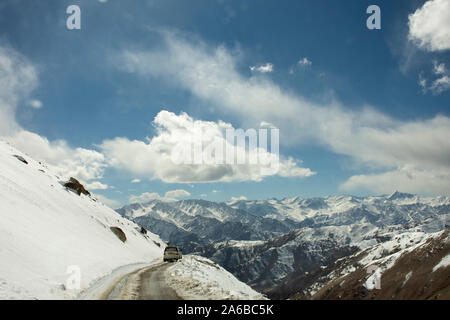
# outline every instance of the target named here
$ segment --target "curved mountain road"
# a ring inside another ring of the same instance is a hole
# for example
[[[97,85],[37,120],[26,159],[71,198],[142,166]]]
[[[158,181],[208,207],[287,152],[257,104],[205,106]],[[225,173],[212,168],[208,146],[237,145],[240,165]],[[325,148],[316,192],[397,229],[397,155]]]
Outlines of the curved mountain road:
[[[164,277],[165,270],[170,266],[170,263],[160,263],[158,264],[141,268],[125,275],[113,284],[105,291],[100,299],[113,300],[182,300],[175,291],[166,284]]]

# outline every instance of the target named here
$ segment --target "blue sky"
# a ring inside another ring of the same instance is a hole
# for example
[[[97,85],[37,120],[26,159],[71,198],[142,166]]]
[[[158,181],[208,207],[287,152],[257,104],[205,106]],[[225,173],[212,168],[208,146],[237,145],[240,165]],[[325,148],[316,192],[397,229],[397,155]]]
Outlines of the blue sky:
[[[0,92],[7,98],[17,94],[17,99],[3,99],[4,118],[16,124],[16,129],[0,133],[18,146],[66,172],[73,172],[76,165],[80,178],[95,189],[94,182],[101,183],[103,189],[93,191],[112,206],[128,203],[132,199],[143,200],[175,190],[174,198],[188,197],[222,201],[241,196],[251,199],[296,196],[311,197],[348,193],[359,195],[387,193],[396,190],[425,194],[450,194],[449,176],[450,51],[447,1],[422,1],[210,1],[134,1],[132,5],[125,1],[34,1],[2,1],[0,8],[0,47],[4,48],[3,59],[13,60],[13,68],[28,67],[33,71],[28,81]],[[188,181],[167,164],[148,144],[161,134],[153,120],[161,114],[160,128],[175,139],[181,131],[170,131],[174,122],[195,120],[217,124],[221,120],[236,128],[255,128],[264,120],[280,129],[280,154],[284,162],[291,158],[295,163],[285,174],[259,178],[238,171],[224,177],[209,168],[199,168],[199,181]],[[66,7],[76,3],[81,9],[81,30],[66,30]],[[376,3],[381,9],[381,30],[368,30],[366,7]],[[19,73],[0,73],[9,84]],[[258,67],[271,65],[271,72],[259,72]],[[307,174],[294,168],[307,169],[316,174]],[[429,17],[434,15],[438,24],[431,24]],[[150,156],[147,167],[137,160],[145,161]],[[164,118],[161,110],[170,112]],[[35,134],[26,137],[22,131]]]

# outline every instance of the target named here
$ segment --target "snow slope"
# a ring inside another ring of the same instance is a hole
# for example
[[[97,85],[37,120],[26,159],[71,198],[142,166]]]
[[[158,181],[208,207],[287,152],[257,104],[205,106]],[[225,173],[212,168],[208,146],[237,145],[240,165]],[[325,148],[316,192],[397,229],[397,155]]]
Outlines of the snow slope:
[[[69,299],[75,297],[97,279],[111,274],[113,270],[128,264],[151,262],[161,257],[164,244],[159,237],[149,232],[145,236],[139,232],[140,228],[134,223],[122,217],[114,211],[93,198],[67,190],[61,183],[62,179],[52,174],[46,166],[17,150],[5,142],[0,141],[0,299]],[[124,243],[110,231],[110,227],[120,227],[128,239]],[[69,289],[77,272],[78,267],[80,272],[80,289]],[[28,164],[19,160],[16,155],[26,160]]]
[[[191,255],[187,255],[167,269],[167,273],[166,282],[174,289],[180,297],[187,300],[204,299],[216,300],[235,299],[257,300],[266,299],[263,295],[250,288],[250,287],[236,278],[230,273],[215,263],[208,259],[203,257]]]

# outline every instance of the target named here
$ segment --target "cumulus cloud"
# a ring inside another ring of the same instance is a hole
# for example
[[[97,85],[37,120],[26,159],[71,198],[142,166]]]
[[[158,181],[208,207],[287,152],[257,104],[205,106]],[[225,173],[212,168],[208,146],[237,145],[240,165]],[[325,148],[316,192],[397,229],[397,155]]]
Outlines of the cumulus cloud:
[[[131,183],[139,183],[142,181],[140,179],[136,178],[132,180],[131,179]]]
[[[248,200],[247,199],[245,196],[242,196],[238,197],[231,197],[231,201]]]
[[[97,194],[92,194],[93,197],[97,199],[101,202],[107,206],[112,207],[110,208],[116,209],[120,207],[121,205],[121,203],[119,201],[111,199],[103,195]]]
[[[258,147],[248,149],[236,147],[226,139],[224,131],[228,129],[234,129],[231,124],[220,121],[216,122],[195,120],[185,113],[178,115],[164,110],[159,112],[154,121],[157,134],[146,141],[117,138],[110,140],[106,140],[99,146],[110,166],[154,179],[159,179],[165,182],[190,183],[195,182],[209,182],[220,181],[224,182],[249,180],[260,181],[266,176],[276,174],[287,177],[306,177],[315,174],[310,169],[298,167],[299,163],[291,158],[283,159],[276,154]],[[236,149],[236,154],[241,154],[247,159],[253,157],[262,160],[253,164],[249,160],[241,164],[225,161],[226,152],[222,157],[214,146]],[[200,159],[191,154],[199,147]],[[213,158],[215,151],[218,157]],[[278,170],[272,171],[273,166]],[[186,151],[186,147],[192,148]],[[190,159],[192,161],[182,162]],[[134,155],[131,159],[130,154]]]
[[[149,202],[153,200],[170,201],[176,201],[180,198],[182,198],[187,197],[191,195],[188,191],[182,189],[178,189],[176,190],[172,190],[165,193],[164,197],[161,197],[158,193],[154,192],[153,193],[147,192],[143,193],[139,195],[133,195],[129,197],[129,203],[144,203]]]
[[[75,177],[84,183],[90,180],[102,178],[106,165],[104,155],[94,150],[79,148],[73,148],[68,145],[66,141],[62,140],[49,141],[48,139],[37,134],[24,130],[20,130],[14,134],[3,138],[19,149],[44,162],[63,178]]]
[[[282,129],[280,133],[282,144],[318,143],[337,153],[347,155],[370,168],[374,167],[388,169],[413,166],[419,169],[450,171],[450,165],[448,161],[450,157],[450,121],[448,117],[440,115],[430,119],[419,119],[415,121],[404,121],[392,118],[369,106],[362,106],[357,110],[350,110],[337,101],[318,104],[298,95],[283,90],[270,79],[239,74],[237,66],[238,60],[224,46],[212,47],[199,40],[186,39],[185,35],[168,32],[161,32],[166,45],[162,48],[148,51],[125,51],[120,54],[119,60],[126,71],[144,76],[158,77],[191,92],[196,97],[217,106],[220,111],[240,115],[246,127],[254,127],[268,119],[277,127]]]
[[[419,47],[429,51],[441,51],[450,49],[450,2],[447,0],[429,0],[420,8],[413,13],[409,15],[409,39],[415,43]]]
[[[262,73],[269,73],[273,71],[274,69],[274,68],[273,64],[269,63],[266,63],[266,64],[258,66],[251,66],[249,67],[251,71],[256,71]]]
[[[89,190],[104,190],[109,188],[108,185],[102,183],[98,181],[94,181],[85,185],[85,187]]]
[[[191,195],[188,191],[182,189],[179,189],[175,190],[169,191],[165,193],[165,198],[178,198],[187,197]]]
[[[20,103],[29,104],[35,108],[42,107],[42,103],[37,100],[29,100],[29,96],[34,89],[38,86],[38,76],[35,67],[26,58],[16,51],[10,48],[0,47],[0,137],[9,142],[20,150],[29,154],[39,160],[46,162],[46,164],[54,168],[57,173],[66,178],[70,176],[76,177],[84,182],[93,179],[98,179],[102,177],[103,171],[105,165],[103,155],[93,150],[78,148],[72,148],[63,140],[50,141],[44,137],[37,134],[24,130],[16,121],[16,117],[17,108]]]
[[[149,202],[153,200],[160,200],[161,198],[159,194],[157,193],[152,193],[146,192],[139,195],[133,195],[129,197],[129,203],[144,203]]]

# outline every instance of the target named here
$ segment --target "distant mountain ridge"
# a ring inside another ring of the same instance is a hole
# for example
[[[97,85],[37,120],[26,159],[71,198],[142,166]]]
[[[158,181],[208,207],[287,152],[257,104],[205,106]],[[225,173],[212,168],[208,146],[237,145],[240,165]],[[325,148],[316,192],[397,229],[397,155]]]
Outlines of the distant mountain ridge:
[[[230,240],[257,240],[268,239],[295,229],[299,224],[288,219],[283,221],[278,219],[259,217],[242,210],[234,208],[224,203],[218,203],[201,200],[185,200],[174,202],[164,202],[157,199],[144,204],[131,204],[115,211],[160,235],[164,240],[181,245],[186,252],[191,252],[194,247],[214,242]]]
[[[441,231],[450,227],[450,199],[446,197],[423,197],[394,191],[391,195],[363,197],[357,197],[348,195],[306,199],[299,197],[262,200],[239,200],[219,203],[202,200],[185,200],[174,202],[164,202],[155,200],[145,204],[131,204],[116,211],[159,235],[166,241],[177,243],[186,252],[202,255],[216,262],[231,272],[241,280],[258,290],[266,292],[277,298],[287,298],[294,291],[284,289],[283,282],[304,277],[315,272],[324,266],[332,265],[336,260],[390,240],[394,236],[415,230],[426,234]]]

